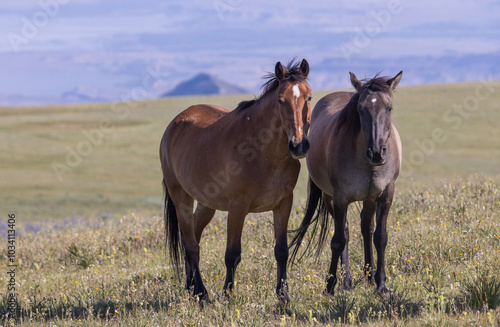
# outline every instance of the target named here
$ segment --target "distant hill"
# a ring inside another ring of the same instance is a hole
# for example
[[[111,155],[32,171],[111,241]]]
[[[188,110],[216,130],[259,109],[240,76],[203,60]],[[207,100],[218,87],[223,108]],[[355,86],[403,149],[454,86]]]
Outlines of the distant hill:
[[[101,90],[97,88],[78,86],[70,91],[66,92],[61,95],[61,103],[79,103],[100,102],[104,102],[109,101],[109,97],[108,99],[106,92]]]
[[[181,83],[175,87],[172,91],[166,93],[161,97],[192,95],[217,95],[238,94],[247,93],[249,92],[240,87],[229,83],[206,73],[200,73],[191,79]]]

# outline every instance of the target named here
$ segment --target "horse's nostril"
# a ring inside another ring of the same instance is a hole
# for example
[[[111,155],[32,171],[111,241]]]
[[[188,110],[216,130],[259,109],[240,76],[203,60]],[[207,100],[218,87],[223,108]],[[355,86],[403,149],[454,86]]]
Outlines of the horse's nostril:
[[[367,148],[366,156],[367,158],[372,159],[373,157],[373,151],[369,148],[368,150]]]
[[[288,147],[293,156],[299,157],[303,157],[306,154],[310,147],[310,144],[307,138],[304,137],[301,141],[301,142],[296,145],[291,141],[289,141]]]
[[[304,138],[302,142],[302,149],[305,154],[309,149],[310,147],[310,143],[307,138]]]

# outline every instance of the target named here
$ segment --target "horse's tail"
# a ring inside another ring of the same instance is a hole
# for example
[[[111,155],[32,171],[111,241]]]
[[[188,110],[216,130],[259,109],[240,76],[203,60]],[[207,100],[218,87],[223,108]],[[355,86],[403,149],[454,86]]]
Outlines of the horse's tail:
[[[181,240],[181,234],[179,229],[177,215],[175,206],[169,194],[165,181],[163,179],[164,197],[164,218],[166,241],[166,245],[175,270],[176,274],[180,275],[180,252],[183,244]]]
[[[299,260],[307,253],[318,228],[318,222],[321,226],[316,255],[318,255],[326,239],[329,224],[328,213],[323,200],[323,192],[309,177],[308,190],[308,197],[305,214],[300,226],[297,230],[291,232],[296,233],[291,242],[289,248],[293,248],[290,263],[291,265],[295,260],[301,244],[310,225],[314,223],[312,235],[305,250]],[[316,217],[314,215],[317,210]]]

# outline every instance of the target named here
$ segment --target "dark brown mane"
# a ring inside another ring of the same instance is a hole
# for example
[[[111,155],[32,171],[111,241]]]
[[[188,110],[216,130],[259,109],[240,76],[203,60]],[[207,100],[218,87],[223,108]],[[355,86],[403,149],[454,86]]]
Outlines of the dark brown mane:
[[[239,103],[237,107],[236,106],[235,111],[241,111],[249,107],[254,104],[257,100],[258,99],[253,99],[251,100],[243,101]]]
[[[352,94],[350,101],[347,103],[343,109],[339,111],[338,115],[339,115],[336,125],[335,130],[336,135],[343,130],[348,131],[352,133],[352,135],[357,135],[359,132],[361,127],[360,122],[359,114],[357,108],[358,102],[361,95],[357,92]]]
[[[259,98],[253,99],[254,100],[243,101],[239,103],[235,110],[240,111],[245,109],[251,106],[261,98],[277,89],[279,85],[279,82],[276,77],[274,73],[269,73],[263,77],[268,80],[262,85],[263,91]],[[285,80],[289,80],[291,82],[303,82],[307,79],[300,71],[300,62],[296,62],[295,60],[291,60],[285,68],[286,73],[285,76]]]
[[[365,88],[366,89],[376,92],[382,92],[391,93],[391,88],[389,84],[387,83],[390,78],[388,77],[381,77],[377,74],[374,78],[370,79],[364,79],[363,81],[364,83],[362,87],[364,92]]]

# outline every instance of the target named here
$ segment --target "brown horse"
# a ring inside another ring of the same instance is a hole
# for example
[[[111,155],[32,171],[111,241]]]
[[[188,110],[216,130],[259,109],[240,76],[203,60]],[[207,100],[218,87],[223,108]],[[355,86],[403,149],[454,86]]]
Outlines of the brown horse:
[[[310,135],[311,147],[307,154],[307,163],[310,176],[308,201],[305,216],[290,246],[295,246],[291,256],[293,262],[308,227],[314,222],[314,235],[320,222],[321,227],[317,255],[326,238],[329,220],[328,215],[333,215],[335,231],[331,242],[332,258],[327,281],[326,292],[332,295],[337,281],[336,274],[339,256],[345,270],[344,287],[349,289],[352,283],[348,259],[348,247],[349,237],[347,215],[348,205],[355,201],[363,201],[363,208],[361,212],[361,229],[364,241],[365,272],[372,283],[374,267],[372,248],[372,237],[377,253],[377,267],[374,278],[379,292],[385,292],[385,250],[388,238],[386,228],[388,213],[392,203],[396,180],[399,174],[402,155],[401,141],[398,132],[391,122],[392,100],[392,92],[398,84],[402,76],[402,71],[391,79],[376,77],[363,84],[354,74],[350,72],[351,82],[357,92],[334,92],[320,99],[313,110]],[[376,228],[374,232],[374,217],[376,213]],[[318,210],[313,222],[313,215]]]
[[[233,111],[210,105],[197,105],[189,107],[175,118],[166,129],[160,144],[160,157],[166,194],[165,201],[165,224],[168,246],[174,265],[178,268],[180,247],[185,249],[186,286],[189,290],[194,285],[194,295],[199,295],[201,299],[207,299],[208,295],[200,274],[200,241],[203,230],[213,217],[216,210],[228,211],[227,230],[227,245],[225,255],[226,275],[224,290],[232,290],[236,267],[240,261],[242,231],[246,215],[251,212],[273,211],[274,222],[275,246],[274,251],[277,262],[277,284],[276,291],[281,301],[288,301],[286,278],[286,266],[288,258],[287,227],[293,199],[293,190],[296,184],[300,168],[299,158],[304,158],[310,146],[306,135],[309,128],[311,109],[311,90],[307,83],[309,65],[305,59],[300,64],[291,62],[285,68],[279,61],[275,67],[275,73],[269,75],[262,94],[258,99],[243,102]],[[193,215],[193,207],[195,199],[198,204]]]

